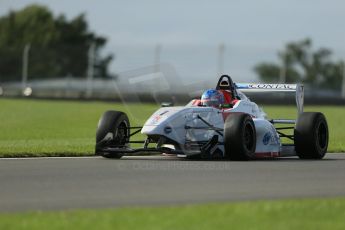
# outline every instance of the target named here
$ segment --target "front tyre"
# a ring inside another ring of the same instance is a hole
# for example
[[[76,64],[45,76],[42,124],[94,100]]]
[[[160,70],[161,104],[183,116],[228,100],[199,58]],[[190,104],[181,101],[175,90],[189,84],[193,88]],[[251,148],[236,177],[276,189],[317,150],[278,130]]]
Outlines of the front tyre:
[[[322,113],[318,112],[303,112],[298,118],[294,132],[294,139],[295,149],[298,156],[302,159],[322,159],[325,155],[327,151],[329,136],[328,129],[328,125],[325,117]]]
[[[126,148],[129,142],[130,134],[130,125],[128,117],[125,113],[117,111],[106,111],[101,117],[98,124],[96,135],[96,146],[95,151],[96,155],[100,155],[107,158],[120,158],[124,155],[121,153],[113,153],[102,150],[107,147],[122,148]]]
[[[255,155],[256,143],[256,131],[254,123],[250,115],[243,113],[230,113],[230,114],[225,121],[224,128],[224,144],[226,156],[231,160],[248,160],[253,159]]]

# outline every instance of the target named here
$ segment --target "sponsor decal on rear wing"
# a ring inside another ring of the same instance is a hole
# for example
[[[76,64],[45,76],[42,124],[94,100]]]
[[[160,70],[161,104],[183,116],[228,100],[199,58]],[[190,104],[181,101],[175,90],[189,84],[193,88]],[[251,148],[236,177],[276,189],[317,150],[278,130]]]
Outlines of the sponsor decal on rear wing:
[[[296,84],[270,84],[244,83],[235,83],[236,87],[238,90],[252,92],[256,90],[259,92],[266,91],[286,91],[295,92],[297,88],[298,85]]]
[[[298,111],[299,114],[303,112],[304,96],[304,86],[300,84],[268,84],[262,83],[264,84],[252,83],[235,83],[236,89],[241,91],[244,92],[289,92],[295,92],[296,98],[296,103]]]

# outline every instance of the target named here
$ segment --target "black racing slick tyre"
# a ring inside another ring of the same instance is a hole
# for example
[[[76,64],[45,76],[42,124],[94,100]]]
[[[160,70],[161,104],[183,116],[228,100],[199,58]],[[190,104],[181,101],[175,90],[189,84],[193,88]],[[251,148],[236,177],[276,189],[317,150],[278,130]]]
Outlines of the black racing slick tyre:
[[[104,151],[104,148],[109,147],[120,148],[124,148],[128,145],[130,136],[130,123],[128,117],[125,113],[117,111],[106,111],[101,117],[98,124],[96,135],[96,155],[100,155],[107,158],[120,158],[124,155],[121,153],[113,153]]]
[[[225,121],[224,128],[224,141],[225,153],[227,157],[231,160],[249,160],[255,158],[256,140],[256,131],[254,123],[250,115],[242,113],[231,113]]]
[[[328,125],[325,117],[322,113],[318,112],[303,112],[298,118],[294,132],[294,139],[295,149],[298,156],[302,159],[322,159],[325,155],[327,151],[329,138]]]

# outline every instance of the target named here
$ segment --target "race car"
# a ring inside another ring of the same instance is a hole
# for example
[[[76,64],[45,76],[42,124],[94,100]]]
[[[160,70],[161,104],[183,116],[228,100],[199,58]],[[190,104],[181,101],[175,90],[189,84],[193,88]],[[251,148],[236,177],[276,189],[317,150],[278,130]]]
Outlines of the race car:
[[[299,84],[262,84],[234,83],[229,75],[222,75],[214,89],[209,89],[199,98],[193,100],[185,106],[173,107],[163,107],[157,110],[146,122],[142,127],[131,127],[128,117],[125,113],[118,111],[106,111],[99,120],[96,136],[95,154],[108,158],[120,158],[125,155],[132,155],[142,152],[152,152],[168,154],[174,154],[181,157],[217,159],[222,158],[233,160],[250,160],[258,158],[264,158],[297,156],[303,159],[321,159],[326,155],[328,144],[328,126],[325,116],[319,112],[303,112],[304,94],[304,86]],[[243,93],[247,91],[258,92],[295,92],[298,115],[297,120],[285,119],[267,119],[265,114],[261,108]],[[140,132],[146,136],[144,140],[132,142],[131,137]],[[142,148],[130,148],[131,143],[142,143]]]

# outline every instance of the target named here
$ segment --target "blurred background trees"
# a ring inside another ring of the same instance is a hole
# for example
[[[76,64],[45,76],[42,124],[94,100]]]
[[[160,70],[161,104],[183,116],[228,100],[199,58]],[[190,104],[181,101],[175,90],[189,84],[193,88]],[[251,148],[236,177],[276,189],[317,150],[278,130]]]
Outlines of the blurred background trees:
[[[101,52],[107,41],[104,37],[97,35],[89,30],[85,15],[81,14],[71,19],[67,19],[64,15],[55,16],[48,8],[38,5],[30,5],[21,10],[11,12],[0,18],[0,81],[21,81],[23,69],[23,52],[30,47],[29,55],[28,74],[30,80],[37,79],[62,78],[69,76],[83,78],[87,77],[88,67],[92,66],[92,76],[98,78],[111,76],[108,69],[113,59],[112,55],[105,55]],[[332,52],[329,48],[314,49],[310,39],[304,39],[299,41],[289,42],[278,54],[278,62],[263,62],[256,65],[253,69],[261,81],[268,82],[285,82],[289,83],[302,82],[314,88],[321,87],[338,91],[341,89],[341,84],[344,72],[344,64],[340,61],[334,60]],[[93,60],[90,65],[90,47],[94,47]],[[141,58],[147,60],[147,51]],[[188,68],[194,68],[189,63]],[[242,76],[235,76],[242,79]]]
[[[89,31],[84,13],[68,21],[64,15],[54,16],[50,10],[43,6],[37,5],[30,5],[22,10],[9,12],[9,14],[0,18],[0,63],[1,77],[2,81],[13,81],[20,80],[22,71],[22,59],[24,47],[30,44],[29,63],[30,61],[29,74],[31,79],[44,78],[51,78],[71,76],[76,77],[85,77],[88,65],[88,51],[93,43],[95,48],[94,71],[94,77],[109,77],[108,67],[113,58],[111,55],[102,56],[100,52],[106,43],[106,39]]]
[[[341,88],[343,65],[342,61],[336,61],[332,59],[332,50],[325,48],[320,48],[316,50],[312,50],[312,41],[309,39],[305,39],[300,41],[288,43],[285,47],[284,50],[278,53],[279,63],[273,63],[265,62],[257,64],[254,68],[254,70],[262,81],[267,82],[284,82],[288,83],[301,82],[306,83],[313,87],[321,87],[331,89],[340,90]]]

